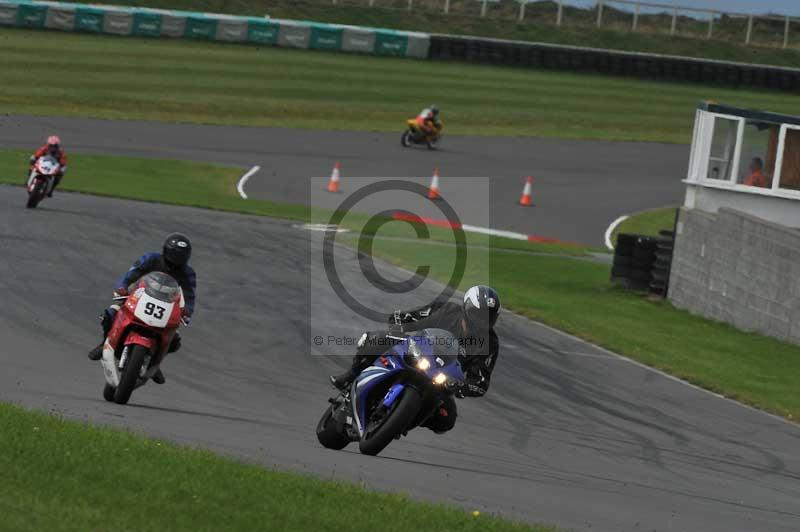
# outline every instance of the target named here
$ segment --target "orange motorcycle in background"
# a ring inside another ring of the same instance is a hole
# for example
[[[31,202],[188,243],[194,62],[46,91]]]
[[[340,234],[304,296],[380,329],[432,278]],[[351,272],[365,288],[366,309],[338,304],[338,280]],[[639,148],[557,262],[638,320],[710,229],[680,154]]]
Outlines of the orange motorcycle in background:
[[[436,149],[440,143],[442,135],[443,124],[440,121],[433,132],[424,131],[419,125],[415,119],[410,119],[406,121],[407,128],[401,138],[401,142],[404,147],[422,146],[426,146],[430,149]]]

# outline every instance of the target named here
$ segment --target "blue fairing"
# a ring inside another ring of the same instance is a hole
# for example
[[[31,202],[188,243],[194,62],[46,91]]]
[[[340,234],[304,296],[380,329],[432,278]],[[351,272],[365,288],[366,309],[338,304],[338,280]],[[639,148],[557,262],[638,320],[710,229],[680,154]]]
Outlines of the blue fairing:
[[[396,383],[391,386],[383,400],[383,405],[388,408],[395,402],[400,395],[405,386],[404,384],[400,383]]]
[[[373,365],[364,370],[352,384],[351,395],[358,430],[362,435],[368,420],[367,407],[369,396],[377,386],[390,384],[382,402],[387,407],[392,406],[402,395],[405,385],[402,374],[412,370],[428,377],[432,386],[443,394],[449,393],[433,384],[433,380],[440,372],[447,377],[448,381],[463,382],[464,376],[457,358],[457,344],[455,350],[445,345],[439,345],[435,340],[440,339],[450,341],[455,341],[454,337],[445,331],[427,329],[419,336],[409,337],[402,343],[392,348],[376,360]],[[421,359],[427,359],[429,367],[424,372],[415,366]]]

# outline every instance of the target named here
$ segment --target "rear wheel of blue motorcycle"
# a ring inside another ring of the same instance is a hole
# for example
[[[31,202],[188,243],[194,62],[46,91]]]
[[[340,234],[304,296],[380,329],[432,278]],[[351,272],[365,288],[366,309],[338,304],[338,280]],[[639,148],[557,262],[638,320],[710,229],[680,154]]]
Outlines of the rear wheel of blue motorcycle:
[[[394,439],[408,429],[422,407],[422,398],[418,391],[410,387],[406,387],[393,410],[387,416],[381,425],[365,434],[359,443],[359,449],[362,454],[371,455],[377,455]]]
[[[327,448],[336,450],[340,450],[347,446],[350,442],[348,438],[342,434],[333,419],[333,413],[336,405],[330,405],[321,418],[316,429],[317,438],[322,445]]]

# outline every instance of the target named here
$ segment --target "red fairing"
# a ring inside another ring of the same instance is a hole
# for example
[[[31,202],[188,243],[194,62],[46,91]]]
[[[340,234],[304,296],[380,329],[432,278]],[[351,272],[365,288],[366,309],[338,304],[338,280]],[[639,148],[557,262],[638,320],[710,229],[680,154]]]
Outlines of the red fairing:
[[[181,323],[180,296],[176,297],[173,308],[166,325],[163,329],[149,326],[134,315],[141,295],[140,289],[145,289],[145,282],[141,279],[135,288],[120,307],[108,336],[108,341],[118,357],[123,346],[134,345],[141,345],[149,350],[154,358],[153,362],[158,365],[166,354],[176,332]]]
[[[60,167],[50,174],[46,173],[42,168],[40,164],[41,158],[37,160],[37,161],[34,168],[35,168],[36,173],[42,176],[48,176],[57,173],[60,168]]]
[[[132,331],[127,334],[124,344],[125,346],[136,345],[140,345],[150,350],[154,349],[156,344],[156,340],[150,337],[145,336],[135,331]]]
[[[49,179],[45,176],[41,175],[37,173],[37,174],[33,180],[31,180],[30,184],[28,187],[28,191],[29,193],[33,192],[33,191],[39,182],[45,181],[45,182]]]
[[[180,306],[180,298],[177,298],[173,307],[173,309],[167,324],[167,330],[173,329],[177,331],[177,329],[181,323],[182,314],[183,310]]]

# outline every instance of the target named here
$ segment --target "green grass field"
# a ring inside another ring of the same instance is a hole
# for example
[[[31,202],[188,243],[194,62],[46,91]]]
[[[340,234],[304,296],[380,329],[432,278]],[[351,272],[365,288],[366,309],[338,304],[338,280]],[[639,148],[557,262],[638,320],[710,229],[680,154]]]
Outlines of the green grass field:
[[[4,68],[0,69],[0,105],[4,112],[206,123],[313,128],[400,131],[405,119],[432,101],[440,105],[449,134],[526,135],[572,138],[690,142],[695,106],[703,98],[779,112],[795,112],[800,102],[798,95],[641,81],[631,79],[416,60],[362,56],[177,40],[154,40],[2,28],[0,38]]]
[[[787,417],[800,418],[800,389],[796,385],[796,375],[800,374],[800,347],[699,318],[676,309],[666,301],[651,302],[644,296],[614,287],[609,281],[609,266],[580,259],[587,249],[536,244],[468,235],[469,250],[466,274],[460,287],[489,282],[503,294],[504,304],[518,312],[725,395]],[[298,219],[309,219],[308,208],[239,199],[233,186],[241,170],[204,164],[75,154],[63,188],[108,195]],[[385,225],[371,236],[372,254],[413,270],[420,265],[431,265],[431,276],[446,283],[455,261],[452,232],[434,228],[427,246],[408,246],[408,239],[416,238],[408,223]],[[27,159],[25,152],[0,150],[0,181],[18,184]],[[671,220],[671,209],[652,211],[633,218],[625,231],[648,232]],[[368,218],[357,215],[346,218],[344,226],[358,231]],[[315,221],[328,221],[330,213],[316,211],[309,216]],[[341,241],[357,246],[357,233],[341,237]],[[101,168],[116,168],[115,175],[97,171]]]
[[[238,531],[273,530],[283,532],[336,531],[346,530],[354,532],[395,531],[555,532],[552,528],[517,524],[487,516],[474,517],[465,510],[416,502],[404,496],[370,492],[353,484],[328,482],[301,475],[279,472],[154,440],[119,430],[94,427],[0,403],[0,470],[3,476],[0,485],[0,531],[103,531],[108,530],[165,531]]]
[[[330,0],[115,0],[114,4],[132,5],[261,16],[266,13],[275,18],[285,18],[441,33],[485,36],[489,37],[657,53],[788,66],[800,66],[800,35],[793,31],[791,42],[795,49],[783,50],[777,47],[782,43],[783,29],[781,22],[758,21],[754,26],[753,43],[769,44],[773,47],[743,45],[746,21],[741,19],[717,20],[714,40],[706,41],[707,24],[682,18],[678,26],[680,34],[673,37],[667,35],[671,22],[668,15],[650,15],[643,13],[639,21],[640,32],[630,33],[631,16],[621,16],[610,4],[606,6],[604,17],[607,29],[598,30],[595,26],[595,16],[592,11],[565,6],[565,26],[555,27],[555,4],[546,2],[530,3],[526,10],[526,21],[517,22],[518,3],[508,0],[491,4],[487,18],[479,17],[479,3],[469,0],[450,0],[450,15],[442,15],[443,0],[415,0],[412,13],[403,8],[408,4],[402,0],[377,0],[373,8],[365,7],[366,2],[342,0],[335,7]]]

